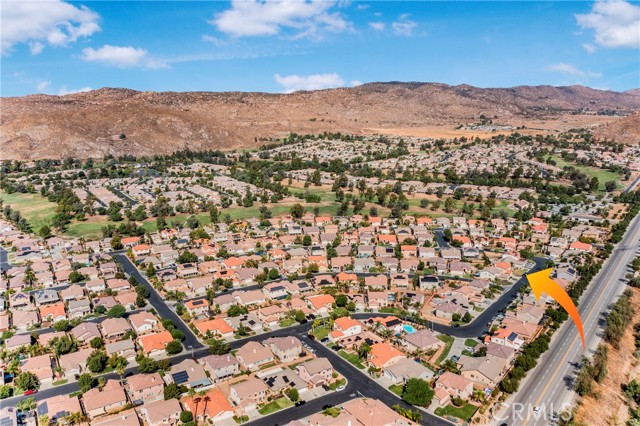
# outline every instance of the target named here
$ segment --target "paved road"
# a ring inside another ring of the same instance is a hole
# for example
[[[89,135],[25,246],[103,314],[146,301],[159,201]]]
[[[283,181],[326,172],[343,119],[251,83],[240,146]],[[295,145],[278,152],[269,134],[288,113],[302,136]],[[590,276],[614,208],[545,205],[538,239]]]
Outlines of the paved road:
[[[0,271],[8,271],[12,267],[8,260],[8,254],[6,250],[4,248],[0,247]]]
[[[437,242],[439,248],[450,248],[450,246],[447,242],[444,237],[444,233],[443,229],[437,229],[435,230],[434,231],[434,235]]]
[[[184,333],[185,339],[182,344],[187,348],[191,345],[195,350],[205,347],[196,337],[191,330],[182,320],[164,301],[162,297],[145,277],[140,272],[127,256],[123,253],[119,252],[115,252],[111,255],[121,266],[125,273],[136,278],[138,282],[146,286],[150,293],[148,301],[153,307],[159,316],[164,319],[171,319],[177,327]]]
[[[575,395],[571,388],[571,384],[583,355],[591,356],[600,341],[605,316],[612,305],[626,287],[625,277],[629,270],[629,264],[634,258],[640,247],[640,214],[631,223],[626,234],[582,295],[578,309],[582,318],[587,349],[582,349],[581,340],[574,324],[571,320],[566,321],[554,335],[550,349],[541,358],[536,369],[531,371],[521,385],[519,392],[507,401],[508,406],[505,413],[494,423],[499,424],[505,421],[508,425],[529,426],[540,426],[549,424],[549,416],[554,412],[561,412],[572,403]],[[540,407],[540,415],[534,415],[532,407]]]
[[[307,337],[307,333],[312,325],[308,323],[295,327],[298,337],[305,343],[313,348],[317,356],[328,358],[336,371],[348,379],[348,383],[344,391],[331,393],[327,395],[309,402],[300,407],[292,407],[269,416],[261,418],[249,423],[252,426],[272,426],[276,424],[283,424],[309,416],[322,410],[325,404],[337,405],[360,396],[378,399],[388,406],[398,404],[406,408],[415,408],[405,403],[398,397],[365,375],[353,365],[320,343]],[[451,423],[439,417],[423,411],[422,425],[443,426],[450,426]],[[296,335],[289,329],[274,333],[280,335]]]

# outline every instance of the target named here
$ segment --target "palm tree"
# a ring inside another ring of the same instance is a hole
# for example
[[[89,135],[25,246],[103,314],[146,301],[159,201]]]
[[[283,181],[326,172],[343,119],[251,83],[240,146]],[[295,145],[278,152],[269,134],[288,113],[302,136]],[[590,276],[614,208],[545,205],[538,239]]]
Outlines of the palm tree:
[[[364,342],[365,343],[362,343],[358,349],[358,354],[361,359],[367,359],[368,355],[371,351],[371,347],[368,343]]]
[[[126,367],[121,365],[117,367],[116,371],[117,373],[120,377],[120,381],[122,384],[124,373],[125,375]]]
[[[198,414],[197,412],[198,408],[198,404],[201,402],[202,398],[203,397],[198,396],[194,398],[193,397],[194,406],[195,404],[194,415],[194,421],[196,426],[197,426],[198,418]]]
[[[211,398],[209,395],[205,395],[203,398],[204,403],[203,414],[203,423],[206,423],[207,409],[208,402],[212,401],[211,400]]]
[[[32,267],[33,262],[30,260],[26,262],[26,269],[24,273],[23,279],[23,283],[29,285],[27,286],[32,286],[33,282],[37,279],[33,270]]]
[[[80,424],[86,422],[88,419],[86,415],[82,411],[78,411],[78,412],[73,413],[74,424]]]
[[[412,355],[416,358],[421,358],[425,353],[425,351],[421,348],[416,348]]]

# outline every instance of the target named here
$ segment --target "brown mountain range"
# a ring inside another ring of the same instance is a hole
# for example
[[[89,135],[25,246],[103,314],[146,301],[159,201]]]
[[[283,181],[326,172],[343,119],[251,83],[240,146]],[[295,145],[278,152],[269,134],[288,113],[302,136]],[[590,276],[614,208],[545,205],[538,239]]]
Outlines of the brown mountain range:
[[[19,159],[60,158],[70,156],[80,158],[127,154],[143,155],[168,153],[182,149],[225,149],[255,146],[260,138],[280,137],[290,132],[311,133],[326,131],[361,132],[365,129],[408,128],[429,125],[450,125],[477,121],[480,115],[497,118],[501,123],[517,117],[556,117],[563,112],[587,109],[591,111],[614,110],[626,114],[640,108],[640,95],[597,90],[581,86],[558,87],[546,86],[520,86],[512,88],[484,89],[466,85],[455,86],[433,83],[366,83],[357,87],[285,94],[226,92],[140,92],[132,90],[108,88],[64,96],[36,95],[3,99],[0,108],[1,125],[0,150],[4,158]]]

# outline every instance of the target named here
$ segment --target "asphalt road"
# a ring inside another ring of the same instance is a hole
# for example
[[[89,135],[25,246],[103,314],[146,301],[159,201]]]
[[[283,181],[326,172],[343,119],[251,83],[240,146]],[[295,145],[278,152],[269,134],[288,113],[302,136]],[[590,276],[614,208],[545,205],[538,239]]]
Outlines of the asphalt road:
[[[444,238],[444,233],[443,229],[438,229],[434,230],[434,235],[437,242],[439,248],[450,248],[450,246]]]
[[[561,412],[572,404],[575,395],[571,387],[582,356],[591,356],[601,339],[604,319],[611,306],[626,288],[625,276],[629,271],[629,265],[640,248],[640,214],[631,223],[624,237],[604,264],[601,270],[588,286],[581,298],[578,308],[582,319],[585,337],[586,349],[582,347],[581,340],[573,321],[567,320],[554,335],[549,349],[540,359],[537,367],[531,371],[521,385],[519,392],[507,401],[507,407],[495,421],[495,424],[503,424],[525,426],[540,426],[549,424],[549,418],[553,412]],[[533,413],[533,407],[540,407],[540,414]]]
[[[8,254],[6,250],[4,248],[0,247],[0,271],[7,271],[12,267],[9,262],[8,259]]]
[[[433,330],[443,334],[447,334],[455,337],[464,338],[479,338],[484,332],[489,330],[488,323],[512,302],[515,298],[514,296],[518,294],[518,290],[527,283],[525,274],[507,291],[500,296],[496,301],[477,316],[471,323],[457,328],[437,323],[433,323]],[[533,268],[528,271],[527,274],[535,272],[544,269],[546,259],[537,256],[534,260],[536,264]]]
[[[161,296],[146,278],[140,272],[127,256],[124,252],[112,253],[113,258],[120,264],[124,271],[130,276],[134,276],[139,282],[147,287],[150,293],[148,301],[153,307],[160,318],[172,320],[178,329],[184,333],[185,338],[183,344],[185,348],[193,347],[194,350],[205,347],[196,337],[191,330],[173,310],[165,304],[164,300]]]

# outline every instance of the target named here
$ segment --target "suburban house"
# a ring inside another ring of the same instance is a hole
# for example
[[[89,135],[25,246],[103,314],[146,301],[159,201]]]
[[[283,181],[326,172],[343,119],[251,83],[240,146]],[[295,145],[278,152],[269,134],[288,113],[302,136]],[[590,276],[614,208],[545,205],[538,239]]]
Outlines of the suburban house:
[[[240,369],[240,364],[237,358],[231,354],[224,354],[222,355],[210,355],[199,359],[200,362],[209,373],[211,378],[215,381],[219,381],[239,373]]]
[[[88,417],[92,418],[121,409],[127,404],[127,398],[124,389],[122,388],[117,380],[108,380],[102,389],[94,388],[86,392],[82,395],[82,399],[85,411]]]
[[[285,337],[272,337],[264,341],[264,345],[268,346],[271,350],[278,358],[283,363],[289,362],[299,358],[302,351],[302,344],[298,338],[294,336],[289,336]]]
[[[126,389],[130,399],[135,405],[163,399],[164,385],[165,384],[161,376],[157,373],[152,373],[150,374],[135,374],[127,379]]]
[[[235,355],[243,367],[248,370],[253,371],[257,370],[263,365],[274,362],[275,358],[270,349],[257,342],[248,342],[237,351]]]
[[[165,375],[165,380],[169,383],[174,383],[178,385],[183,385],[190,388],[196,388],[210,385],[211,381],[207,375],[204,368],[193,359],[188,358],[173,366],[169,374]]]
[[[314,388],[320,386],[328,385],[332,379],[333,371],[333,367],[327,358],[317,358],[310,361],[304,362],[296,367],[299,377],[307,383],[309,388]]]
[[[230,399],[238,406],[241,406],[245,410],[249,409],[265,401],[266,401],[269,391],[268,386],[262,381],[251,376],[249,379],[243,382],[239,382],[231,385],[229,395]]]

